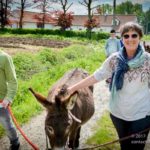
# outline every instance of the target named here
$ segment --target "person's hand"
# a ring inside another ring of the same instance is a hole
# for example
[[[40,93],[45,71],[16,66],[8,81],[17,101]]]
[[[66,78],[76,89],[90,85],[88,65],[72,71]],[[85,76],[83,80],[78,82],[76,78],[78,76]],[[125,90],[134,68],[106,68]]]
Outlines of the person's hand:
[[[4,99],[1,104],[5,109],[7,108],[10,103],[10,101],[6,99]]]
[[[60,89],[58,89],[56,96],[57,94],[57,98],[61,99],[63,101],[69,98],[73,93],[73,92],[72,88],[70,88],[65,86]]]
[[[67,93],[70,95],[74,93],[75,92],[71,89],[73,88],[68,87],[67,89]]]

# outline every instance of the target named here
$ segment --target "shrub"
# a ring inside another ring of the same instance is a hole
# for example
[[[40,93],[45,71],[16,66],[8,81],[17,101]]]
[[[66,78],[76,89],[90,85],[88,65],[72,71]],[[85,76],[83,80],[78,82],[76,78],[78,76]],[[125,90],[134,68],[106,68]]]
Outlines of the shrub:
[[[26,53],[20,53],[16,54],[13,58],[13,60],[15,65],[17,77],[21,79],[27,79],[31,77],[31,75],[32,75],[37,72],[38,72],[39,69],[41,65],[40,66],[40,62],[37,62],[34,57],[30,54]]]
[[[3,29],[0,30],[0,34],[10,33],[11,34],[33,34],[38,35],[36,34],[45,35],[57,35],[65,37],[74,37],[83,38],[87,38],[87,34],[86,31],[63,31],[56,29],[58,30],[42,29],[10,29],[4,28],[6,29],[1,30]],[[92,32],[92,38],[93,40],[106,39],[110,36],[109,35],[108,33],[100,32]]]
[[[46,63],[50,63],[52,65],[56,65],[58,63],[57,54],[56,52],[50,49],[45,49],[39,53],[39,58],[43,64]]]

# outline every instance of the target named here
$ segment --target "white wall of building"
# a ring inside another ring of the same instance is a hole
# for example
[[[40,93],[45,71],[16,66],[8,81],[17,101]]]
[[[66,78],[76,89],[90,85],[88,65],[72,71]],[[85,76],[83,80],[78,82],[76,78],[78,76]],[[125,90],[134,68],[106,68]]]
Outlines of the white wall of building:
[[[71,26],[71,30],[84,30],[82,31],[86,30],[86,28],[82,26]]]
[[[54,29],[55,26],[50,24],[45,24],[45,29]]]
[[[24,23],[23,26],[23,28],[28,28],[33,29],[37,28],[37,27],[36,23]]]

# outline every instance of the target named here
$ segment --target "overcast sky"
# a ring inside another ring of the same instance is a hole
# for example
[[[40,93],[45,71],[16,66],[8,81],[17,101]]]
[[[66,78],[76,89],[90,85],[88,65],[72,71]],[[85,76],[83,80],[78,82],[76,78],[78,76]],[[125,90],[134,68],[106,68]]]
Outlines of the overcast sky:
[[[78,1],[84,1],[82,0],[68,0],[69,5],[72,1],[73,3],[74,4],[70,7],[69,11],[75,12],[73,13],[77,15],[79,14],[82,15],[84,14],[87,14],[87,11],[85,6],[81,5]],[[148,10],[150,7],[150,0],[128,0],[131,1],[133,2],[131,3],[137,3],[142,4],[144,10]],[[93,1],[93,6],[91,7],[97,6],[95,5],[108,4],[113,5],[113,0],[98,0],[94,2]],[[127,0],[116,0],[116,4],[119,4],[123,2],[127,1]],[[54,5],[53,3],[53,8],[56,9],[60,7],[58,5]]]
[[[72,7],[68,10],[75,12],[75,14],[82,14],[80,13],[84,14],[87,14],[87,11],[85,7],[78,3],[78,1],[74,0],[68,0],[69,2],[73,2],[73,3]],[[133,2],[131,3],[137,3],[142,4],[144,10],[146,9],[147,11],[149,7],[150,9],[150,0],[129,0]],[[95,5],[108,4],[113,5],[113,0],[97,0],[97,1],[93,3],[93,8]],[[116,4],[119,4],[126,1],[128,0],[116,0]],[[81,1],[83,0],[79,0]]]

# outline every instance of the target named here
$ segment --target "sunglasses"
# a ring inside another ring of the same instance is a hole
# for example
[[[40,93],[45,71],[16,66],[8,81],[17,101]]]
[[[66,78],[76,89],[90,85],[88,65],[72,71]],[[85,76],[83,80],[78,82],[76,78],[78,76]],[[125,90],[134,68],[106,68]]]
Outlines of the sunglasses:
[[[138,37],[138,34],[132,34],[131,36],[127,34],[125,34],[123,35],[124,39],[129,39],[127,38],[132,37],[134,39]]]

